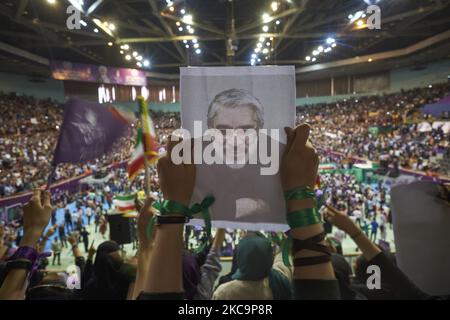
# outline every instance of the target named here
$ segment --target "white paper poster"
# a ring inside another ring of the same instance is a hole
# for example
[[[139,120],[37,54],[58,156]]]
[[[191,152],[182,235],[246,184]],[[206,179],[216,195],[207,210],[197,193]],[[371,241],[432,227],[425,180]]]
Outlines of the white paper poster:
[[[438,184],[431,182],[413,182],[413,183],[395,186],[391,191],[391,202],[393,218],[395,242],[397,253],[397,263],[401,270],[422,290],[431,295],[449,295],[450,289],[450,206],[437,198],[438,190]]]
[[[283,231],[288,229],[285,220],[286,211],[279,173],[280,160],[286,141],[284,126],[294,127],[295,117],[295,71],[293,66],[264,66],[260,67],[195,67],[181,68],[181,113],[182,127],[188,130],[197,143],[198,150],[194,145],[194,155],[201,154],[196,161],[196,183],[192,203],[200,202],[208,195],[213,195],[215,199],[210,211],[214,226],[252,230],[262,230]],[[236,132],[254,132],[257,139],[252,141],[250,136],[241,136]],[[202,224],[201,219],[194,219],[193,224]],[[213,163],[206,158],[208,154],[213,156]],[[222,134],[222,138],[216,134]]]

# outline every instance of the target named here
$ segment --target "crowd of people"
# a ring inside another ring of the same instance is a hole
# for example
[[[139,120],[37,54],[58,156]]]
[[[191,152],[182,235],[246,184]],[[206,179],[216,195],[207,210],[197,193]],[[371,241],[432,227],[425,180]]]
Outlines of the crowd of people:
[[[218,279],[221,270],[220,253],[225,235],[224,230],[218,229],[208,245],[201,251],[194,254],[185,249],[183,234],[185,220],[178,208],[189,205],[195,182],[195,164],[174,164],[169,156],[165,155],[158,161],[158,174],[164,199],[173,202],[172,210],[164,215],[173,222],[158,220],[156,231],[149,236],[147,230],[149,221],[155,213],[152,205],[155,198],[149,197],[142,203],[136,203],[140,212],[137,223],[137,235],[139,247],[134,257],[126,259],[121,255],[120,246],[114,241],[106,240],[96,248],[88,248],[84,239],[70,236],[68,240],[79,272],[70,273],[43,272],[39,262],[43,244],[54,230],[46,228],[51,220],[54,209],[49,192],[35,189],[31,199],[23,208],[23,235],[19,246],[2,266],[0,285],[0,299],[117,299],[185,299],[189,300],[230,299],[427,299],[433,298],[416,287],[396,265],[392,255],[374,244],[348,214],[327,204],[322,214],[326,220],[350,236],[363,253],[355,265],[356,280],[351,280],[351,267],[342,255],[324,239],[324,227],[320,220],[304,221],[288,219],[292,244],[287,263],[284,259],[284,251],[259,232],[245,232],[236,247],[230,273]],[[301,125],[288,131],[288,148],[284,154],[281,169],[281,184],[284,190],[312,188],[317,180],[319,158],[314,148],[308,144],[309,125]],[[316,199],[308,194],[287,199],[287,209],[296,215],[301,214],[315,215]],[[380,290],[372,291],[365,285],[368,276],[365,270],[368,265],[377,265],[383,272]],[[83,242],[87,253],[83,254],[78,243]],[[170,143],[168,149],[168,155],[175,144]]]
[[[176,165],[165,155],[158,161],[158,168],[150,168],[152,197],[135,201],[140,214],[134,227],[134,255],[124,257],[120,246],[114,240],[107,240],[107,210],[113,207],[113,195],[121,193],[142,193],[146,182],[142,175],[130,182],[124,168],[115,168],[106,182],[91,185],[74,194],[64,192],[53,195],[35,188],[46,183],[50,168],[51,157],[61,122],[62,107],[55,103],[11,94],[0,94],[0,111],[8,115],[0,120],[0,197],[34,189],[33,196],[17,220],[3,222],[0,228],[0,299],[155,299],[166,298],[196,300],[201,299],[426,299],[432,298],[416,287],[396,265],[394,257],[383,244],[391,220],[390,213],[389,185],[381,181],[371,184],[357,182],[355,175],[338,173],[322,174],[320,178],[320,195],[324,200],[320,211],[324,224],[316,220],[303,226],[287,221],[291,228],[289,236],[293,243],[287,264],[283,251],[286,235],[276,235],[257,232],[236,232],[217,229],[213,238],[209,239],[203,229],[185,225],[181,222],[159,225],[150,239],[146,227],[155,213],[151,206],[155,198],[165,198],[185,207],[190,203],[195,177],[195,167],[191,165]],[[417,132],[418,107],[442,97],[449,92],[448,84],[381,96],[362,97],[329,104],[298,108],[297,122],[308,122],[311,126],[301,125],[287,131],[288,145],[293,151],[285,153],[281,168],[281,183],[284,190],[316,185],[319,156],[306,142],[309,138],[319,150],[330,150],[377,161],[387,155],[390,162],[395,161],[402,167],[448,174],[447,168],[439,161],[449,161],[449,136],[440,129],[424,132]],[[80,165],[60,165],[56,175],[56,181],[90,172],[101,174],[103,166],[127,160],[133,147],[135,131],[131,125],[128,135],[119,142],[110,154],[92,163]],[[160,145],[173,148],[168,139],[172,131],[180,126],[179,113],[152,112],[152,116]],[[60,265],[63,250],[70,250],[81,274],[46,272],[47,263]],[[365,269],[370,264],[379,266],[383,271],[382,291],[367,291]],[[351,267],[342,254],[342,239],[350,236],[362,254]],[[316,209],[316,199],[303,199],[299,202],[288,199],[286,204],[289,211]],[[91,236],[87,227],[92,223],[105,240],[95,248],[90,242]],[[233,256],[231,272],[219,278],[221,267],[220,256]],[[31,262],[25,266],[8,262],[24,256]],[[49,247],[53,254],[51,259],[40,258],[45,249]],[[57,217],[57,210],[64,212],[62,220]],[[208,244],[200,251],[195,250],[203,243]],[[176,220],[178,212],[171,212],[172,218]],[[22,248],[32,248],[32,255]],[[379,132],[372,132],[375,125]]]
[[[409,169],[441,174],[449,176],[450,170],[450,133],[446,133],[440,128],[421,133],[418,127],[422,121],[433,121],[432,117],[421,113],[420,108],[429,103],[433,103],[446,96],[450,95],[450,84],[438,85],[391,94],[360,97],[346,99],[333,103],[305,106],[297,109],[297,117],[299,122],[306,122],[311,124],[312,130],[311,139],[320,148],[342,153],[346,156],[355,156],[374,161],[384,160],[389,164]],[[449,113],[443,115],[440,119],[450,119]]]

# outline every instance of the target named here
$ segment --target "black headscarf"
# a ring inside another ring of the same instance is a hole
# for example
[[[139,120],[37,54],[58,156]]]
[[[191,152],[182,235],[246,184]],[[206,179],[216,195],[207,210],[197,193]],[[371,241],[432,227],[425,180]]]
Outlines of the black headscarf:
[[[258,281],[268,277],[269,283],[273,296],[274,300],[290,300],[293,296],[293,290],[289,279],[280,272],[272,268],[274,257],[271,242],[263,236],[259,235],[251,235],[253,236],[248,236],[241,240],[237,248],[237,252],[236,256],[238,268],[237,272],[232,277],[233,279],[247,281]]]
[[[105,241],[98,247],[94,264],[94,273],[91,279],[89,279],[84,290],[84,298],[88,300],[125,300],[127,296],[130,280],[123,271],[123,261],[117,261],[109,254],[121,250],[115,241]]]

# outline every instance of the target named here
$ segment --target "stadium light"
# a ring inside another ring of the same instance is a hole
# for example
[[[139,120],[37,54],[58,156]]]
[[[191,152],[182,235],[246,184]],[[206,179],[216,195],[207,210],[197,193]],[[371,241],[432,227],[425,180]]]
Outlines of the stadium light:
[[[263,54],[266,54],[270,51],[266,48],[264,48],[262,51]]]
[[[327,53],[331,51],[333,49],[330,47],[328,47],[324,49],[324,52]]]
[[[310,56],[306,56],[305,59],[306,61],[310,61],[311,59],[311,57]]]
[[[80,24],[84,26],[85,28],[87,25],[87,24],[84,20],[80,20]]]
[[[265,38],[262,36],[259,37],[259,42],[264,42]]]
[[[319,52],[323,52],[324,50],[323,46],[319,46],[318,49]]]
[[[181,24],[178,20],[176,23],[176,27],[177,25],[179,27]]]
[[[265,13],[262,15],[262,19],[264,23],[270,22],[271,20],[271,18],[269,14]]]
[[[183,31],[183,27],[180,26],[178,29],[180,32]]]
[[[94,28],[94,32],[97,33],[100,31],[96,28]]]
[[[133,57],[137,57],[138,56],[138,52],[136,51],[135,51],[132,53]]]
[[[186,50],[187,49],[190,47],[187,43],[185,46]]]
[[[174,10],[175,10],[173,6],[172,6],[168,9],[172,12],[174,12]]]
[[[197,54],[201,54],[201,49],[199,48],[195,50],[196,55]]]
[[[274,1],[271,3],[271,8],[273,12],[276,12],[278,9],[278,2]]]
[[[127,54],[125,57],[126,60],[131,60],[131,55]]]
[[[192,28],[187,31],[191,34],[192,34],[196,31]]]
[[[275,24],[276,22],[276,25],[279,25],[281,23],[280,20],[276,20]]]
[[[331,47],[335,48],[333,47],[336,47],[336,43],[332,43],[331,46]]]
[[[251,56],[252,59],[255,59],[257,56],[254,52]]]
[[[263,32],[268,32],[269,28],[267,25],[264,25],[262,28]]]
[[[262,45],[259,41],[257,44],[258,49],[259,48],[263,47],[262,46]]]
[[[112,42],[108,42],[108,46],[111,46],[109,47],[113,46],[113,43]]]
[[[314,62],[316,61],[316,58],[314,56],[311,61]]]
[[[137,62],[136,64],[138,67],[142,67],[142,63],[141,62]]]
[[[198,41],[195,37],[193,40],[192,38],[192,43],[194,43],[194,44],[198,42]]]
[[[54,5],[56,2],[56,0],[47,0],[47,4],[48,3],[52,5]]]
[[[189,15],[184,15],[182,19],[183,22],[187,24],[192,24],[193,20],[193,19],[192,15],[188,14]]]
[[[186,13],[185,9],[181,9],[180,12],[180,13],[184,15]]]
[[[183,40],[183,43],[186,44],[187,42],[187,40]]]
[[[199,44],[197,43],[196,43],[192,46],[195,48],[199,48]]]
[[[315,50],[313,50],[312,54],[315,56],[319,54],[319,51]]]
[[[335,39],[330,37],[326,39],[326,43],[329,44],[336,42],[335,41]]]
[[[109,24],[108,28],[112,31],[114,31],[116,29],[115,25],[111,23],[112,24]]]
[[[149,60],[145,60],[144,59],[143,64],[145,67],[149,67],[150,63]]]

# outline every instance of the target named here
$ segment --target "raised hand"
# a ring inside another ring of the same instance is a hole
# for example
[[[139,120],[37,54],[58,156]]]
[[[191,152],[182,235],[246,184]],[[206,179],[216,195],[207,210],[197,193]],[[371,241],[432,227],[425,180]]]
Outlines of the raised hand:
[[[189,164],[174,164],[171,158],[173,147],[179,143],[183,143],[182,138],[172,136],[168,144],[167,154],[159,159],[157,167],[160,180],[160,186],[165,199],[175,201],[188,206],[192,197],[195,180],[195,166],[193,163]]]
[[[307,186],[314,187],[317,175],[319,160],[316,151],[308,141],[310,129],[309,125],[305,124],[301,124],[294,129],[288,127],[284,128],[287,135],[287,144],[282,158],[281,169],[280,171],[281,175],[282,186],[284,190],[288,190],[302,186]]]
[[[42,191],[38,189],[35,189],[32,197],[28,203],[23,206],[23,219],[24,237],[21,245],[31,246],[35,246],[37,241],[42,234],[50,219],[52,211],[52,207],[50,201],[50,193],[47,191]]]
[[[355,223],[351,220],[349,216],[337,210],[332,207],[327,205],[324,214],[325,219],[341,230],[345,232],[351,236],[353,236],[360,232],[360,230]]]

